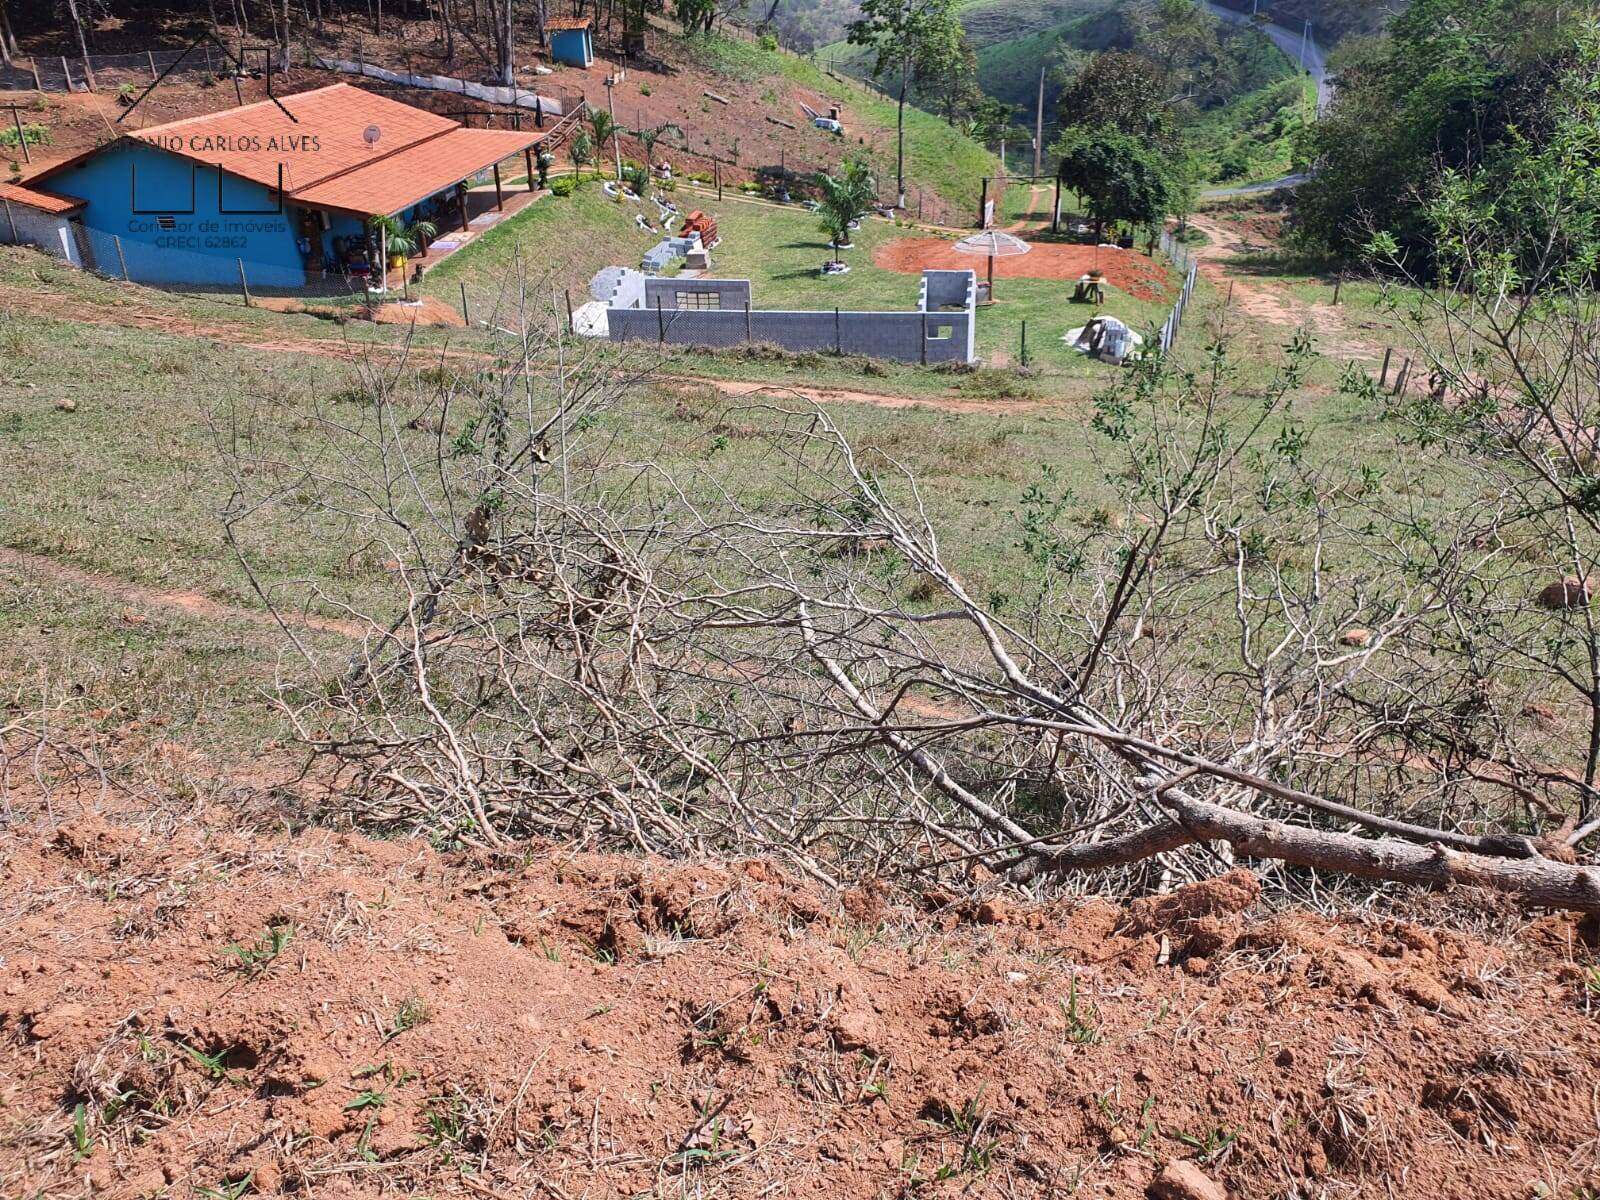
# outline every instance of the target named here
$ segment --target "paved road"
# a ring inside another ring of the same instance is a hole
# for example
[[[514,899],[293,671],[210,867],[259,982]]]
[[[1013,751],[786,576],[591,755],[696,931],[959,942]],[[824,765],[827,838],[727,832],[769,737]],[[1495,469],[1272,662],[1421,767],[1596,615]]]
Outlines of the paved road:
[[[1304,36],[1302,29],[1292,29],[1270,22],[1261,26],[1266,36],[1297,64],[1303,61],[1304,67],[1316,83],[1319,112],[1327,106],[1332,90],[1328,81],[1326,67],[1327,49],[1314,40],[1314,27],[1310,37]],[[1220,19],[1235,25],[1249,25],[1254,21],[1250,14],[1225,7],[1210,0],[1202,0],[1205,8]]]
[[[1327,49],[1300,31],[1272,23],[1266,23],[1260,27],[1268,38],[1295,62],[1303,62],[1317,89],[1317,106],[1320,113],[1328,105],[1332,92],[1326,69]],[[1208,190],[1203,193],[1203,198],[1216,199],[1249,195],[1295,186],[1307,179],[1308,175],[1299,173],[1264,182],[1241,186]],[[1220,19],[1234,25],[1248,25],[1253,23],[1252,15],[1205,0],[1201,0],[1205,8]]]
[[[1271,180],[1240,186],[1204,190],[1202,196],[1207,199],[1219,199],[1263,193],[1296,186],[1310,178],[1309,173],[1295,173]]]

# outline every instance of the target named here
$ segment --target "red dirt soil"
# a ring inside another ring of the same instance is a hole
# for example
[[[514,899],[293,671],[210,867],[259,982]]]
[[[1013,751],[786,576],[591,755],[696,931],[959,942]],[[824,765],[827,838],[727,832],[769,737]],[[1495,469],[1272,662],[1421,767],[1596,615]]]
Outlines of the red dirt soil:
[[[1033,243],[1030,253],[995,259],[994,275],[1000,277],[1075,281],[1096,267],[1105,273],[1107,284],[1143,301],[1157,301],[1169,296],[1171,288],[1166,269],[1137,251],[1086,245],[1054,243]],[[875,249],[872,260],[877,265],[894,271],[915,274],[928,269],[976,270],[981,277],[988,272],[988,259],[955,251],[953,242],[939,238],[899,238]]]
[[[217,1194],[536,1196],[1168,1196],[1573,1197],[1595,1179],[1600,1032],[1585,1003],[1583,942],[1570,918],[1545,918],[1491,943],[1398,920],[1267,912],[1247,871],[1124,908],[1094,900],[1027,906],[980,884],[975,901],[931,892],[915,907],[894,907],[872,888],[827,898],[765,861],[669,864],[535,846],[505,857],[442,853],[419,841],[381,841],[315,828],[285,834],[281,815],[255,801],[262,825],[170,792],[134,798],[81,778],[40,797],[28,761],[0,795],[11,824],[0,846],[0,1195],[142,1197]],[[1216,1182],[1217,1191],[1148,1192],[1159,1169],[1184,1160]],[[273,958],[268,928],[289,931]]]

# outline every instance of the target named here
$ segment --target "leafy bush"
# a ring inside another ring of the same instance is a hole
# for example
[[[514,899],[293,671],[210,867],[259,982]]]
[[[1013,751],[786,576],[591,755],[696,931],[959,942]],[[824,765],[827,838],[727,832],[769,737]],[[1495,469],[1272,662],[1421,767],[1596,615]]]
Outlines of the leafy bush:
[[[550,185],[550,190],[553,195],[559,197],[571,197],[577,186],[576,178],[569,176],[554,179]]]
[[[51,144],[50,130],[45,125],[36,123],[22,124],[20,138],[15,126],[0,128],[0,147],[17,148],[24,139],[29,146]]]

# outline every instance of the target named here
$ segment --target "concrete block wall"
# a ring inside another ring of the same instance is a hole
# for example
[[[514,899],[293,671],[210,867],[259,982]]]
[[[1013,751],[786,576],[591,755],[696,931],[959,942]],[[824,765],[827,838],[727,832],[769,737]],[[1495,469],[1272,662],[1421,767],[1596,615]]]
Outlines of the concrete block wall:
[[[689,278],[672,277],[668,278],[647,278],[644,282],[644,307],[653,310],[659,301],[661,307],[670,310],[678,308],[678,293],[713,294],[719,296],[719,308],[727,310],[737,309],[742,313],[745,307],[752,303],[752,287],[750,281],[693,277]]]
[[[607,315],[610,339],[620,342],[641,341],[722,348],[750,342],[772,344],[794,352],[828,351],[888,358],[906,362],[971,362],[974,358],[976,285],[973,272],[926,272],[917,311],[776,310],[744,308],[752,292],[749,281],[700,278],[644,279],[640,292],[643,303],[610,304]],[[720,309],[677,308],[678,291],[715,292],[720,298]],[[938,311],[942,306],[963,304],[959,311]]]
[[[752,310],[747,317],[744,311],[676,309],[612,309],[608,311],[610,338],[615,341],[652,341],[719,348],[751,342],[773,344],[794,352],[827,351],[874,356],[915,363],[924,360],[923,312],[839,312],[811,310]],[[926,362],[971,362],[971,319],[966,313],[928,313],[927,319]]]

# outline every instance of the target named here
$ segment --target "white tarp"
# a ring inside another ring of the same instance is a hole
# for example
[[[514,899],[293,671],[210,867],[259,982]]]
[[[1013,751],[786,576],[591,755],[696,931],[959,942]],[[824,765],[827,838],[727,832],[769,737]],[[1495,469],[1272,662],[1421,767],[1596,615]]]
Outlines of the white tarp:
[[[393,71],[368,63],[322,58],[316,59],[321,68],[378,79],[396,84],[459,94],[491,103],[537,111],[558,118],[564,116],[561,101],[518,88],[480,84],[442,75],[416,75]]]

